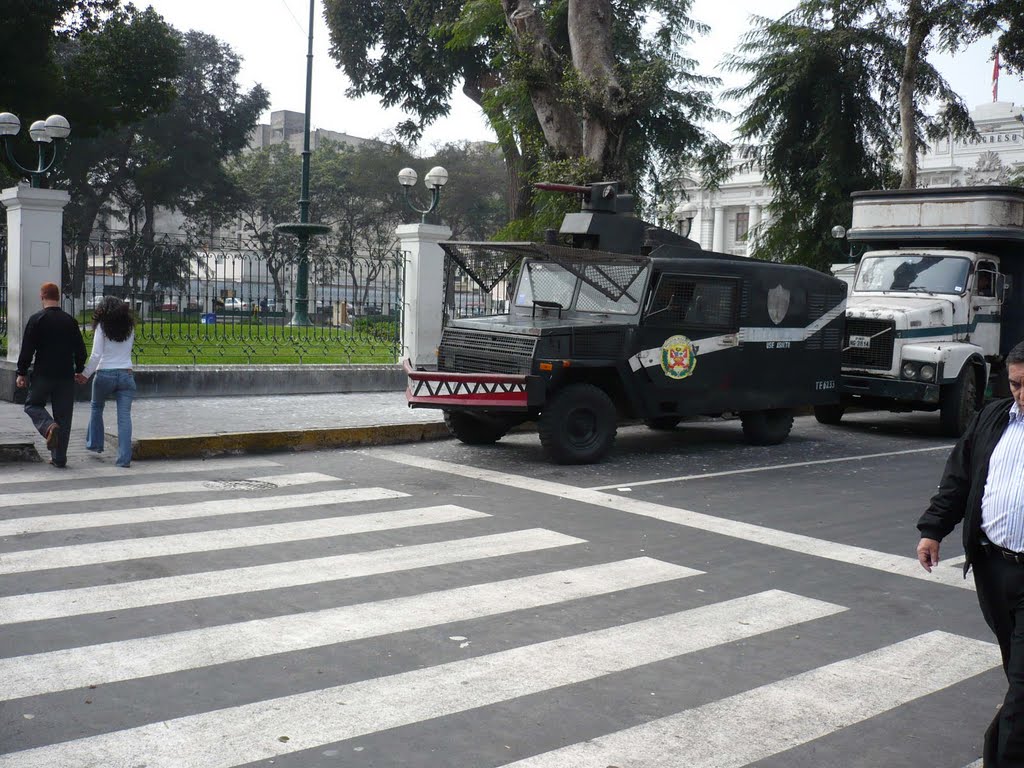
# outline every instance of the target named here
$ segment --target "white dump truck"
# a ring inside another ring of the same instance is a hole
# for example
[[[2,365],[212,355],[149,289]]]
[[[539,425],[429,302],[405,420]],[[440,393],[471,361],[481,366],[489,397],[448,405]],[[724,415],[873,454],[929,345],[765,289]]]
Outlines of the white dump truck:
[[[847,233],[852,253],[862,249],[848,296],[840,386],[840,404],[815,407],[816,419],[825,424],[838,424],[847,408],[858,407],[894,411],[938,411],[944,433],[957,437],[988,394],[1003,395],[1007,390],[1003,360],[1009,349],[1024,338],[1024,187],[987,186],[981,187],[858,192],[853,195],[852,225]]]

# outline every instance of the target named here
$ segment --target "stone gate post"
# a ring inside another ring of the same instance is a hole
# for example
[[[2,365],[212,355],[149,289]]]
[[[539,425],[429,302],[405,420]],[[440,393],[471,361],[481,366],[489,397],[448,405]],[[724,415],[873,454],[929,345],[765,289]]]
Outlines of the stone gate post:
[[[441,336],[443,307],[444,253],[439,243],[451,238],[451,230],[446,226],[426,224],[400,225],[396,231],[401,248],[405,254],[406,264],[403,296],[402,359],[409,359],[414,368],[436,369],[437,364],[437,350]]]

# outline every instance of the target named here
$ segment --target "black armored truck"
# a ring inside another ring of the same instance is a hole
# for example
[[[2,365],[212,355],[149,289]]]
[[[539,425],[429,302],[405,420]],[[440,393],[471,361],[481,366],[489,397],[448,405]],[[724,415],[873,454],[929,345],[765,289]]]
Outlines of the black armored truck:
[[[544,243],[443,242],[451,269],[456,265],[488,293],[504,278],[513,289],[505,301],[495,302],[503,313],[449,320],[442,331],[436,370],[416,370],[406,361],[410,407],[442,409],[451,434],[466,444],[491,444],[522,422],[535,420],[546,454],[558,464],[598,462],[612,447],[619,419],[640,419],[653,430],[672,430],[685,416],[738,414],[747,441],[760,446],[781,443],[790,433],[796,407],[837,403],[846,294],[845,282],[810,269],[702,250],[697,243],[677,233],[645,223],[634,214],[634,200],[612,181],[583,186],[547,185],[541,187],[580,195],[583,210],[567,214],[558,233],[550,232]]]

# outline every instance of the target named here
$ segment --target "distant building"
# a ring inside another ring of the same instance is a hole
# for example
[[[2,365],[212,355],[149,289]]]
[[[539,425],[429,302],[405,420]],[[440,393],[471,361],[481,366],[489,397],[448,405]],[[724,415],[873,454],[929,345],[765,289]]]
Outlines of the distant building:
[[[919,158],[918,184],[922,187],[946,187],[1006,184],[1013,175],[1024,172],[1024,113],[1021,106],[1008,102],[995,102],[977,106],[971,114],[980,135],[977,139],[952,140],[948,137],[932,142]],[[739,255],[749,255],[753,239],[747,234],[771,225],[766,208],[773,198],[772,190],[765,184],[761,170],[749,147],[738,146],[733,149],[730,177],[716,190],[705,189],[697,176],[684,178],[682,186],[688,200],[695,202],[699,209],[691,230],[691,237],[707,249]]]
[[[288,143],[296,153],[302,152],[304,139],[304,113],[285,110],[271,112],[271,123],[257,125],[250,134],[249,149],[252,150],[264,148],[275,144]],[[357,147],[371,140],[339,132],[315,127],[310,133],[310,148],[314,151],[325,141]]]

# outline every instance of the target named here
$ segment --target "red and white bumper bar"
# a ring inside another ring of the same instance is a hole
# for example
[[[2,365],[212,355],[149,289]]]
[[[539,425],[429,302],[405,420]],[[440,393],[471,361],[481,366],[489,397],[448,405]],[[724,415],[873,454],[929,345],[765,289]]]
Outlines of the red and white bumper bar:
[[[410,407],[445,408],[471,408],[513,410],[524,410],[541,405],[544,399],[544,382],[537,376],[480,373],[458,373],[438,371],[419,371],[412,368],[406,359],[403,364],[408,377],[406,396]]]

